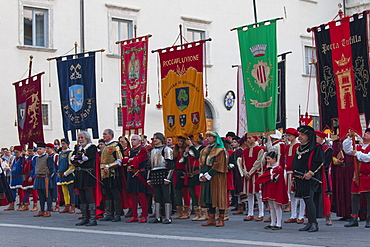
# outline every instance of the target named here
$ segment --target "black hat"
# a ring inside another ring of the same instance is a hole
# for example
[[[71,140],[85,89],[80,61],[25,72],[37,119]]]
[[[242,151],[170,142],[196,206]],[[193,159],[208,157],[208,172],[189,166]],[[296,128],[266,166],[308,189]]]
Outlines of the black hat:
[[[227,137],[230,136],[231,138],[236,136],[237,135],[233,132],[229,131],[225,136]]]
[[[101,143],[99,142],[105,143],[104,139],[99,139],[98,142]]]
[[[64,142],[69,145],[70,143],[67,139],[63,137],[64,138],[59,139],[62,141],[60,142]]]
[[[307,126],[301,126],[296,129],[301,133],[306,134],[308,136],[309,148],[311,150],[315,149],[316,145],[316,135],[315,131],[312,127],[305,125]]]
[[[46,148],[46,144],[43,142],[38,142],[37,145],[37,147]]]

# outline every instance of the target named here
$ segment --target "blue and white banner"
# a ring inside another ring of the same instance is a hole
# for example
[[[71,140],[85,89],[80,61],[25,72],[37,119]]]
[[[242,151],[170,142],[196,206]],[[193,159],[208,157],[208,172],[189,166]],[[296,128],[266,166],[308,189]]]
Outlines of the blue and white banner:
[[[75,55],[67,56],[65,61],[61,57],[57,59],[57,65],[59,85],[61,105],[63,120],[63,127],[65,138],[68,138],[68,131],[71,130],[72,140],[76,140],[76,130],[86,130],[92,127],[93,139],[99,139],[96,100],[96,87],[95,64],[95,52],[88,52]],[[73,57],[77,55],[77,59]]]

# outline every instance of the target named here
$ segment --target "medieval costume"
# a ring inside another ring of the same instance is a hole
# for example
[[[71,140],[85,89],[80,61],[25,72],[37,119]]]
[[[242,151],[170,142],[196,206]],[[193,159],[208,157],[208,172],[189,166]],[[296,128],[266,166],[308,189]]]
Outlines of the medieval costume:
[[[200,205],[209,209],[209,220],[201,226],[209,226],[213,225],[220,226],[224,226],[224,217],[225,209],[228,208],[227,201],[226,176],[228,169],[227,157],[223,142],[217,132],[213,131],[206,132],[207,140],[208,141],[208,136],[215,138],[215,142],[203,149],[200,155],[200,173],[199,177],[201,181]],[[216,224],[215,218],[216,208],[219,208],[219,222]]]
[[[361,194],[365,195],[367,203],[367,216],[365,226],[365,228],[370,228],[370,145],[369,140],[370,128],[365,130],[365,131],[363,144],[356,145],[356,149],[354,152],[352,145],[352,141],[350,137],[346,138],[343,142],[343,150],[346,154],[350,155],[354,155],[359,163],[359,170],[358,174],[354,174],[354,178],[352,184],[351,190],[352,196],[352,211],[351,218],[349,223],[344,226],[351,227],[358,226],[358,215],[360,207],[360,200]]]
[[[270,161],[268,164],[266,169],[263,174],[256,179],[255,184],[263,184],[263,188],[262,197],[263,201],[267,201],[269,205],[270,209],[271,221],[270,225],[265,227],[265,229],[279,230],[282,229],[282,205],[288,204],[288,195],[286,189],[284,178],[284,168],[278,164],[276,160],[279,155],[273,151],[266,154],[266,157],[269,157]]]
[[[51,193],[52,193],[52,202],[55,203],[55,207],[52,207],[52,211],[55,212],[59,212],[59,208],[61,199],[61,188],[59,184],[59,176],[55,176],[53,180],[55,183]],[[54,170],[57,171],[58,169],[58,153],[55,152],[55,147],[53,143],[47,143],[46,146],[46,151],[49,157],[51,157],[54,164]],[[49,150],[51,151],[49,154]]]
[[[5,175],[5,173],[2,167],[0,165],[0,206],[5,206],[9,204],[10,203],[14,203],[15,199],[11,191]]]
[[[23,167],[23,178],[22,187],[24,191],[24,206],[21,210],[21,211],[25,211],[29,210],[29,206],[30,202],[29,200],[30,194],[32,194],[33,202],[33,207],[30,211],[37,211],[38,209],[38,205],[37,207],[38,201],[38,197],[37,190],[33,188],[34,181],[31,177],[32,170],[34,169],[36,155],[32,154],[27,157],[25,163]],[[32,146],[29,150],[31,149],[31,152],[36,152],[38,148],[34,147],[32,151]]]
[[[173,154],[173,150],[169,147],[164,145],[166,142],[162,133],[157,133],[153,135],[157,137],[156,138],[161,140],[162,144],[163,145],[155,146],[150,155],[150,171],[148,175],[148,182],[152,186],[154,190],[155,212],[155,218],[148,223],[157,223],[161,222],[164,224],[168,224],[172,223],[171,215],[172,211],[171,200],[171,181],[175,164]],[[165,218],[162,222],[161,215],[161,206],[165,212]]]
[[[120,214],[121,216],[120,203],[120,191],[122,191],[122,179],[121,175],[122,173],[119,168],[122,166],[121,163],[123,156],[118,142],[112,140],[111,142],[106,142],[101,154],[100,162],[100,166],[101,176],[103,184],[103,193],[105,197],[105,204],[107,213],[105,217],[99,220],[104,221],[109,221],[116,222],[121,221]],[[107,172],[105,168],[108,168]]]
[[[290,200],[290,204],[291,216],[288,220],[284,221],[284,223],[298,223],[300,224],[304,222],[305,204],[303,198],[295,198],[294,179],[292,167],[293,160],[297,149],[300,145],[295,138],[299,137],[299,132],[293,128],[289,128],[285,131],[286,135],[291,135],[295,137],[293,141],[292,141],[287,145],[285,154],[286,154],[285,162],[286,176],[286,183],[288,195]],[[299,206],[299,213],[298,211]]]
[[[146,196],[149,186],[146,180],[147,176],[148,160],[148,156],[147,149],[142,145],[134,147],[130,150],[128,159],[124,159],[122,163],[128,163],[127,172],[127,193],[129,193],[132,200],[132,215],[131,219],[127,220],[126,223],[135,222],[143,223],[147,222],[148,207]],[[139,222],[138,218],[138,205],[139,201],[142,208],[142,213],[140,221]]]
[[[248,212],[247,216],[242,220],[247,221],[255,220],[258,221],[262,221],[264,216],[264,204],[262,201],[261,190],[261,186],[255,184],[255,181],[258,177],[263,171],[262,161],[264,156],[265,151],[262,147],[258,146],[258,143],[256,141],[251,144],[245,149],[244,148],[242,157],[243,161],[243,170],[245,175],[245,179],[243,192],[244,196],[242,196],[242,202],[248,201]],[[257,198],[259,214],[257,218],[254,218],[254,203],[255,197]],[[254,136],[254,140],[258,140],[258,137]]]
[[[308,139],[306,143],[302,143],[297,149],[292,166],[295,178],[295,183],[296,197],[304,199],[306,206],[306,210],[308,217],[308,225],[298,230],[313,232],[318,231],[317,214],[317,210],[314,201],[320,199],[322,190],[320,182],[322,176],[321,169],[325,158],[322,146],[316,143],[316,137],[314,129],[309,126],[303,126],[298,128],[298,131],[302,134],[306,135]],[[306,173],[312,174],[312,178],[306,180]]]
[[[96,220],[96,208],[94,196],[94,189],[96,186],[96,179],[95,173],[97,153],[97,148],[93,143],[88,143],[84,146],[76,146],[71,158],[71,163],[76,167],[74,172],[75,176],[74,183],[74,188],[78,190],[80,205],[79,204],[82,214],[82,221],[76,224],[77,226],[84,225],[89,226],[93,226],[97,225]],[[88,217],[88,210],[90,213],[90,217]]]
[[[64,199],[65,207],[60,213],[75,213],[75,201],[74,184],[73,186],[74,180],[74,175],[73,173],[75,169],[74,165],[71,162],[72,150],[68,149],[62,149],[59,154],[58,159],[58,169],[57,171],[59,179],[59,184],[62,189]],[[70,144],[69,141],[62,137],[61,141],[68,145]]]
[[[44,152],[46,145],[45,143],[38,143],[37,146],[40,151],[44,153],[39,156],[35,157],[35,165],[34,169],[31,174],[31,177],[34,178],[34,184],[33,188],[38,190],[39,201],[40,205],[40,211],[33,217],[39,217],[41,216],[46,217],[50,217],[51,215],[52,194],[52,190],[55,189],[55,168],[54,163],[52,157],[50,157]],[[47,203],[47,209],[45,212],[45,203]]]
[[[24,194],[24,192],[22,188],[23,168],[23,167],[25,163],[25,159],[26,158],[21,155],[22,149],[23,148],[19,146],[15,146],[14,149],[15,150],[19,151],[20,156],[14,158],[12,161],[10,168],[11,168],[10,173],[10,188],[13,194],[13,197],[16,198],[16,193],[18,189],[19,202],[19,205],[18,210],[21,210],[23,206]],[[14,203],[11,203],[7,209],[4,210],[14,210]]]

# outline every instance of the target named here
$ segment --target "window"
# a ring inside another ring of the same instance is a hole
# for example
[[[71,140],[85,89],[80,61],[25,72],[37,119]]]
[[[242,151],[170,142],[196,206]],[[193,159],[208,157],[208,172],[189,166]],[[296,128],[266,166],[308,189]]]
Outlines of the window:
[[[115,18],[112,18],[112,34],[113,50],[113,54],[120,54],[119,49],[117,45],[114,43],[117,41],[125,40],[133,38],[133,23],[131,20],[127,20]]]
[[[51,103],[49,102],[44,102],[43,101],[41,110],[42,112],[42,121],[44,129],[51,129],[51,118],[50,109]]]
[[[117,109],[117,125],[118,127],[122,127],[122,109],[119,105],[116,109]]]
[[[30,46],[43,47],[48,47],[48,10],[28,7],[24,7],[23,14],[23,18],[24,40],[23,39],[24,45]]]
[[[316,68],[314,63],[313,62],[316,61],[316,52],[314,47],[309,46],[305,46],[304,48],[305,58],[305,73],[306,75],[310,75],[310,70],[312,70],[311,74],[312,76],[316,76]],[[314,61],[313,60],[314,58]]]
[[[189,43],[190,42],[201,40],[204,40],[205,38],[205,33],[204,31],[187,28],[189,29],[187,29],[186,39]]]

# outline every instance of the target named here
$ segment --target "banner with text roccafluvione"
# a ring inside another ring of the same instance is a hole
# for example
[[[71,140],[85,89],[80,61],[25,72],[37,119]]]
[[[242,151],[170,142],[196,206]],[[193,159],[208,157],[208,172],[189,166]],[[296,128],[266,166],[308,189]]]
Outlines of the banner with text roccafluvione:
[[[265,22],[261,22],[256,25],[252,24],[245,27],[237,27],[244,81],[245,98],[247,121],[247,129],[249,135],[261,134],[264,132],[274,131],[276,127],[277,97],[277,50],[276,27],[276,19]]]
[[[160,53],[161,75],[161,90],[163,106],[163,111],[164,131],[166,136],[171,137],[194,135],[206,131],[205,109],[203,87],[203,41],[184,44],[185,49],[180,49],[180,47],[172,48],[168,48]]]

